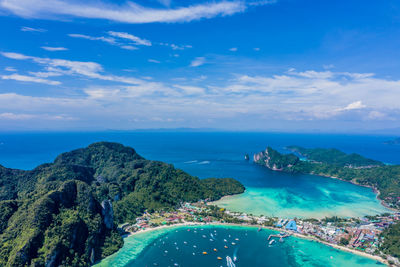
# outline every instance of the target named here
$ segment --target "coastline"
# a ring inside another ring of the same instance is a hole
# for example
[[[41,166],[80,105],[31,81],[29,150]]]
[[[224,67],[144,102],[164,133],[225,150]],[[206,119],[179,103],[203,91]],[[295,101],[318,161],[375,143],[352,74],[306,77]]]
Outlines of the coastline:
[[[240,224],[215,222],[211,223],[201,223],[189,222],[180,223],[176,224],[159,226],[152,228],[147,228],[147,229],[135,232],[131,232],[125,237],[134,237],[135,235],[158,230],[178,227],[203,226],[232,226],[244,228],[259,228],[271,230],[277,232],[281,231],[281,228],[277,228],[265,226]],[[317,242],[336,249],[358,255],[359,256],[366,257],[380,262],[390,267],[388,260],[376,255],[372,255],[364,252],[334,244],[329,243],[325,241],[315,238],[315,237],[294,232],[289,232],[295,237]]]
[[[351,180],[345,180],[341,178],[338,177],[321,174],[309,173],[305,173],[303,174],[315,175],[328,178],[339,180],[341,181],[350,183],[354,185],[368,188],[372,189],[372,190],[376,195],[376,199],[379,201],[381,205],[390,210],[394,212],[399,212],[399,210],[389,206],[383,199],[379,198],[380,194],[381,194],[379,190],[375,187],[371,185],[369,185],[361,184],[355,181]]]

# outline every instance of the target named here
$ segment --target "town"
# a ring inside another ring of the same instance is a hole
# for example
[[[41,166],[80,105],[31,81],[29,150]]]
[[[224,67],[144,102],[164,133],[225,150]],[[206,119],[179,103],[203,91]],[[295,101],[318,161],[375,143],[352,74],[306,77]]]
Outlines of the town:
[[[280,231],[283,237],[294,235],[299,237],[308,238],[337,247],[343,247],[381,257],[391,264],[400,265],[400,261],[396,258],[386,255],[380,250],[380,246],[385,238],[380,235],[387,227],[396,222],[400,221],[400,213],[390,213],[374,216],[368,216],[361,218],[345,218],[333,217],[318,219],[292,218],[293,219],[262,216],[256,216],[249,214],[229,211],[210,204],[204,201],[194,203],[182,203],[178,209],[174,210],[167,210],[155,212],[146,212],[133,223],[126,223],[119,226],[120,231],[127,233],[133,233],[151,229],[158,227],[180,224],[232,224],[254,226],[259,227],[259,231],[263,227],[268,229]]]

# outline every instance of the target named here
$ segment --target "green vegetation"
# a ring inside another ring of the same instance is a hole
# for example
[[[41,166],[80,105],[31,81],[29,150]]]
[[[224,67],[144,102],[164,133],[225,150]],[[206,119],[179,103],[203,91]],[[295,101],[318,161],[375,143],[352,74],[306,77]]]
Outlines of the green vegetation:
[[[268,167],[275,170],[280,170],[288,166],[295,165],[299,160],[299,158],[292,154],[282,154],[275,150],[270,147],[267,147],[267,149],[259,154],[260,156],[256,158],[256,162],[263,165],[264,164]]]
[[[300,159],[293,154],[284,155],[270,148],[267,149],[268,153],[264,152],[254,155],[258,159],[256,163],[260,164],[272,169],[271,162],[279,162],[280,170],[293,173],[305,173],[338,178],[346,181],[350,181],[358,184],[372,187],[380,191],[379,197],[384,200],[389,205],[395,208],[399,208],[400,192],[400,165],[385,165],[377,161],[368,159],[356,154],[352,154],[348,155],[336,149],[307,149],[292,146],[288,148],[307,156],[312,157],[305,161]]]
[[[289,149],[307,158],[306,161],[300,160],[294,154],[284,155],[270,148],[265,152],[261,152],[255,155],[256,163],[257,163],[272,169],[271,162],[279,162],[281,170],[286,172],[314,174],[324,176],[335,177],[346,181],[350,181],[355,183],[372,187],[380,192],[379,197],[385,201],[388,205],[394,208],[400,208],[400,165],[386,165],[377,161],[365,158],[357,154],[347,154],[335,149],[308,149],[290,145]],[[384,253],[400,258],[400,222],[391,226],[383,232],[384,241],[381,248]],[[334,217],[323,219],[327,222],[340,222],[341,218]],[[339,241],[343,244],[349,241],[341,240]]]
[[[391,255],[395,257],[400,258],[400,223],[398,223],[388,227],[382,234],[381,236],[384,238],[384,242],[381,246],[381,250],[386,254]]]
[[[331,149],[320,148],[310,149],[297,146],[288,146],[287,149],[297,153],[302,156],[307,158],[309,161],[322,163],[331,165],[344,166],[360,167],[369,166],[383,166],[384,164],[378,161],[366,158],[358,154],[353,153],[351,154],[347,154],[339,150],[331,148]]]
[[[240,183],[232,179],[207,179],[201,180],[173,167],[165,163],[146,160],[136,153],[134,149],[115,143],[102,142],[93,144],[88,147],[61,154],[50,164],[44,164],[30,171],[13,170],[0,166],[0,266],[87,266],[96,261],[113,253],[123,245],[123,241],[116,228],[117,223],[132,221],[146,210],[169,209],[173,208],[183,201],[195,201],[208,198],[214,201],[224,195],[242,193],[245,189]]]

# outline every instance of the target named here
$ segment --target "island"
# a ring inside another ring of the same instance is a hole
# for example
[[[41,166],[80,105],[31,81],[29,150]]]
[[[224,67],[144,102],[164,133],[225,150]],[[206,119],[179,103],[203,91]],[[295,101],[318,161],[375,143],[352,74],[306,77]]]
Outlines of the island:
[[[381,162],[375,160],[369,159],[357,154],[348,154],[336,149],[318,148],[312,149],[295,146],[289,146],[285,148],[293,152],[289,154],[283,154],[269,147],[264,151],[254,154],[253,158],[254,162],[275,171],[280,171],[292,173],[297,173],[310,174],[324,176],[351,182],[355,184],[370,187],[377,193],[377,196],[382,202],[386,206],[397,212],[400,207],[400,165],[386,165]],[[400,258],[400,222],[395,223],[391,223],[383,232],[381,236],[385,240],[379,247],[386,253]]]
[[[132,222],[147,212],[174,210],[185,202],[196,202],[202,200],[216,200],[224,196],[244,192],[244,186],[236,180],[229,178],[220,178],[200,179],[162,162],[146,160],[133,149],[117,143],[99,142],[86,147],[59,155],[53,162],[41,165],[32,170],[27,171],[7,168],[0,166],[0,266],[88,266],[117,251],[124,243],[116,225],[126,222]]]
[[[390,140],[384,142],[384,144],[391,145],[399,145],[400,143],[400,137],[398,138],[397,138]]]
[[[255,154],[253,158],[255,163],[262,165],[272,170],[293,173],[311,174],[329,177],[351,182],[355,184],[370,187],[376,192],[384,205],[390,208],[396,209],[400,209],[400,165],[386,165],[381,162],[375,160],[369,159],[357,154],[347,154],[336,149],[329,149],[323,148],[309,149],[296,146],[289,146],[286,148],[294,153],[282,154],[268,146],[265,151]]]

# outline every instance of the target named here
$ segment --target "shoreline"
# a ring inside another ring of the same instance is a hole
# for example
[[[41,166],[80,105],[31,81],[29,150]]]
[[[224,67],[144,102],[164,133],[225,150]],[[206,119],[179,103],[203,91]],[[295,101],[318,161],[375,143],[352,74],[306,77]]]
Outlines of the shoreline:
[[[309,173],[307,173],[303,172],[305,173],[300,173],[298,174],[313,175],[328,178],[339,180],[341,181],[350,183],[354,185],[369,188],[375,193],[376,197],[376,198],[380,203],[381,205],[390,210],[394,212],[399,212],[400,210],[389,206],[388,203],[386,203],[384,199],[379,198],[380,194],[380,191],[375,187],[371,185],[361,184],[355,181],[351,180],[346,180],[335,176],[331,176],[323,174]],[[274,169],[269,167],[265,165],[259,164],[255,162],[252,163],[254,163],[267,168],[268,169],[272,171],[285,172],[284,170],[282,169]],[[288,172],[286,172],[286,173],[290,173]]]
[[[325,175],[321,174],[307,173],[303,173],[305,174],[314,175],[329,178],[339,180],[341,181],[350,183],[354,185],[363,187],[368,188],[369,188],[375,193],[376,197],[376,198],[380,203],[381,205],[390,210],[394,212],[399,212],[400,210],[394,208],[389,206],[383,199],[379,198],[380,194],[380,191],[375,187],[371,185],[366,185],[355,182],[357,181],[349,180],[345,180],[341,178],[333,176]]]
[[[159,226],[152,228],[147,228],[147,229],[135,232],[130,232],[125,238],[136,236],[135,235],[162,229],[175,228],[173,227],[200,226],[235,226],[245,228],[259,228],[266,229],[279,232],[283,230],[280,228],[276,228],[267,226],[253,225],[247,225],[231,223],[222,223],[218,222],[208,223],[186,222],[176,224]],[[316,237],[294,232],[288,232],[292,235],[298,238],[306,239],[307,240],[314,241],[339,250],[378,261],[390,267],[389,261],[379,256],[370,254],[365,252],[341,246],[336,244],[332,244],[328,242],[318,239]]]

